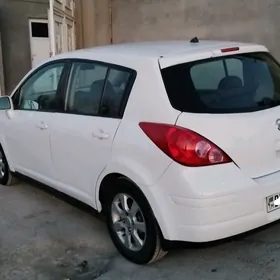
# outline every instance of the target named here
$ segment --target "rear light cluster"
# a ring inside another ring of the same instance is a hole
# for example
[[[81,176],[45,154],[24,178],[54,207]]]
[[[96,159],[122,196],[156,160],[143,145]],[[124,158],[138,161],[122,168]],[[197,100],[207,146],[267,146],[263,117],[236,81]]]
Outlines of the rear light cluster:
[[[200,135],[188,129],[172,125],[146,122],[141,122],[139,125],[145,133],[158,148],[175,161],[183,165],[188,166],[196,167],[200,166],[204,166],[227,163],[232,161],[229,156],[214,144],[207,139]]]

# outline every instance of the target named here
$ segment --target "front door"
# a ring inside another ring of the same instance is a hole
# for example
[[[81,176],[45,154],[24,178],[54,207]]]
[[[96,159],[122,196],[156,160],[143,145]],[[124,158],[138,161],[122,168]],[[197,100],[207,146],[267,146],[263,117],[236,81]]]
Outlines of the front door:
[[[13,99],[15,110],[13,115],[9,122],[6,133],[8,150],[15,170],[19,172],[37,179],[44,177],[48,178],[52,177],[52,161],[50,147],[49,118],[57,108],[56,107],[59,95],[59,87],[61,78],[65,64],[64,62],[53,62],[32,73],[12,97]]]

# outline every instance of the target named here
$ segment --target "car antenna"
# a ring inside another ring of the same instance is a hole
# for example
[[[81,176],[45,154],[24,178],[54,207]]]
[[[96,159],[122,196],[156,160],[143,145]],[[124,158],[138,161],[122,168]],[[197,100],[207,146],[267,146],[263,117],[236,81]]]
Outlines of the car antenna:
[[[199,43],[199,39],[196,37],[195,37],[191,39],[190,42],[191,43]]]

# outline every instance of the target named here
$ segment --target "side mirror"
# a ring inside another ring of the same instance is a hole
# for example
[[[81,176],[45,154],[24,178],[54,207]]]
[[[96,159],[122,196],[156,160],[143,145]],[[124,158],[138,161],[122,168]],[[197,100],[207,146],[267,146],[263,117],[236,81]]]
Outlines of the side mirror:
[[[5,111],[9,110],[13,110],[13,104],[12,100],[10,96],[4,96],[0,97],[0,110],[5,110]]]

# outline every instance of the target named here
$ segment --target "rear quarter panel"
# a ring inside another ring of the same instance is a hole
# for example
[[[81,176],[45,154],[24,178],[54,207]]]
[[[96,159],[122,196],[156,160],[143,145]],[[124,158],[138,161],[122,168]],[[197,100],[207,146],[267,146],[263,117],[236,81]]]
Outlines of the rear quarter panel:
[[[157,59],[146,59],[138,62],[135,68],[137,72],[137,76],[129,97],[123,118],[115,137],[112,148],[112,156],[105,169],[102,173],[97,184],[97,198],[98,196],[100,184],[105,176],[111,173],[119,173],[127,177],[135,183],[142,190],[144,194],[149,190],[146,190],[154,184],[171,164],[172,160],[161,151],[155,145],[146,135],[139,126],[139,122],[153,122],[175,124],[180,112],[172,108],[169,102],[162,79]],[[98,208],[100,209],[100,202],[97,201]]]

